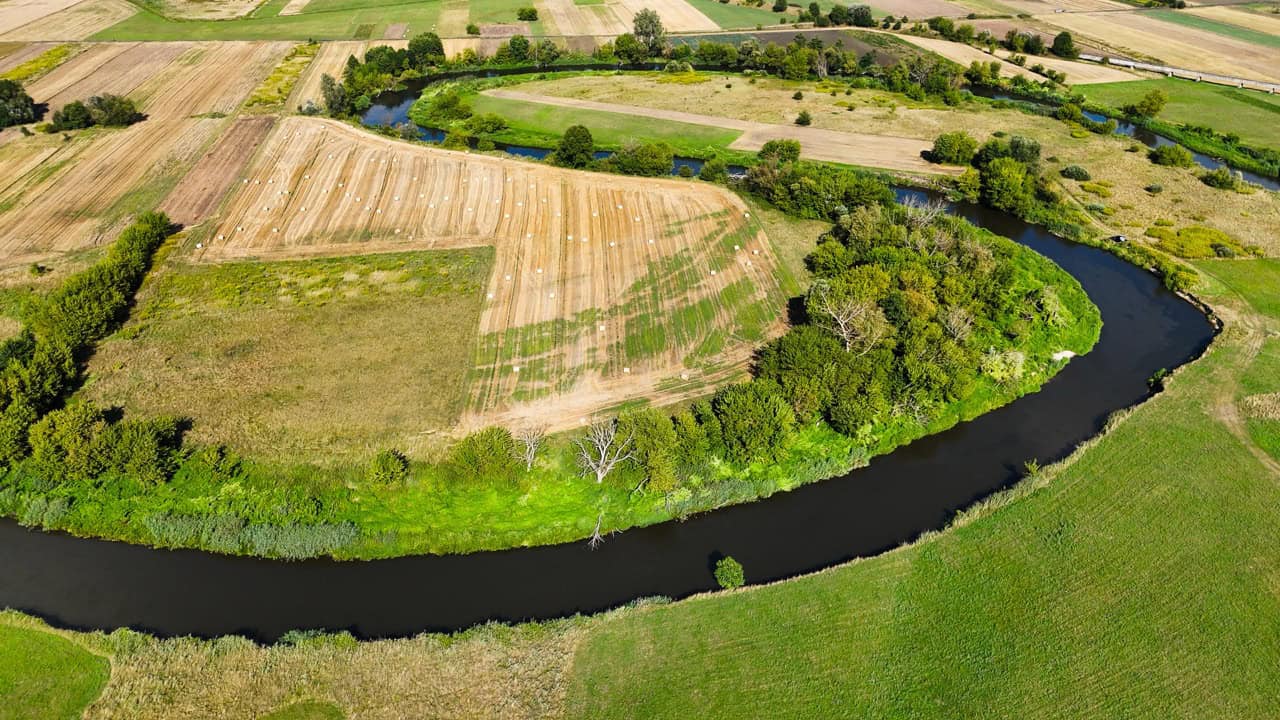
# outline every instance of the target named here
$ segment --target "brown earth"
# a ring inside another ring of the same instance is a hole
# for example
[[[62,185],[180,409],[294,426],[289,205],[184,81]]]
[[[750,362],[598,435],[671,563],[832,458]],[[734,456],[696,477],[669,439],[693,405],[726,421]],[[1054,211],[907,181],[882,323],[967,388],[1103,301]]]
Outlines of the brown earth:
[[[138,9],[126,0],[83,0],[78,3],[54,13],[29,22],[1,35],[0,40],[59,41],[82,40],[133,15]]]
[[[867,135],[786,124],[772,124],[720,116],[703,115],[674,110],[540,94],[506,89],[485,91],[496,97],[598,111],[637,115],[663,120],[739,130],[744,134],[729,146],[734,149],[755,151],[770,139],[796,139],[802,143],[802,155],[808,158],[846,164],[925,173],[947,173],[951,171],[924,161],[920,154],[931,146],[922,140],[884,135]]]
[[[220,116],[234,112],[292,44],[223,42],[196,44],[135,86],[130,96],[138,100],[148,119],[128,128],[81,131],[64,140],[60,134],[13,138],[0,147],[0,244],[0,264],[25,263],[109,241],[133,213],[154,207],[230,122]],[[50,86],[62,90],[82,81],[89,87],[109,86],[132,72],[128,67],[106,62],[85,79],[68,63],[46,76]],[[63,72],[75,74],[75,80],[58,79]],[[50,96],[34,92],[37,102],[49,100]],[[154,53],[170,52],[167,45],[154,47]],[[131,52],[133,45],[121,45],[118,52]]]
[[[276,116],[242,116],[225,132],[211,151],[205,154],[162,203],[160,209],[168,214],[172,220],[185,226],[197,224],[211,214],[275,124]]]
[[[562,428],[629,398],[674,399],[705,392],[710,382],[742,372],[755,342],[729,335],[712,365],[685,364],[690,352],[712,332],[735,328],[737,319],[715,310],[713,324],[686,338],[671,338],[659,351],[640,357],[626,351],[636,321],[645,322],[705,298],[720,298],[731,284],[752,302],[770,304],[766,335],[780,331],[785,299],[778,290],[772,246],[737,195],[717,187],[690,181],[604,176],[495,157],[447,151],[377,137],[337,122],[313,118],[283,118],[208,229],[198,234],[202,248],[187,248],[197,262],[256,257],[264,260],[386,251],[492,245],[498,250],[480,322],[481,340],[463,427],[534,419]]]

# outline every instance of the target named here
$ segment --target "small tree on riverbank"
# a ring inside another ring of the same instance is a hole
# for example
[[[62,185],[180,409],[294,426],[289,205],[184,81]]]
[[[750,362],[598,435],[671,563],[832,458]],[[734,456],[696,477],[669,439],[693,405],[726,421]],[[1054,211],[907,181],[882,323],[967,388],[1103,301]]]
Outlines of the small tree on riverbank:
[[[597,483],[602,483],[603,479],[620,463],[632,459],[634,454],[631,449],[632,441],[630,436],[619,437],[617,422],[612,420],[602,420],[594,423],[588,427],[585,436],[575,441],[579,463],[585,473],[594,473]]]

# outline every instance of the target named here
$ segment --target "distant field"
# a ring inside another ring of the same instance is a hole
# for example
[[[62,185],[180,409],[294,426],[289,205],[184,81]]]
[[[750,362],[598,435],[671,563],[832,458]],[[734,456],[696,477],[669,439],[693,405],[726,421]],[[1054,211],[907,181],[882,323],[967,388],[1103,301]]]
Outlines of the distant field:
[[[1280,48],[1280,36],[1274,35],[1247,27],[1193,14],[1180,12],[1176,10],[1160,9],[1162,10],[1151,10],[1148,14],[1161,20],[1207,31],[1228,37],[1271,48]]]
[[[224,444],[248,455],[282,463],[324,462],[350,457],[363,458],[383,447],[420,447],[424,434],[449,428],[458,418],[466,401],[465,384],[494,252],[487,248],[266,263],[189,264],[174,260],[151,281],[132,320],[121,333],[101,345],[90,366],[89,397],[145,415],[178,415],[193,418],[192,439],[199,443]]]
[[[1090,85],[1081,89],[1089,99],[1115,107],[1120,107],[1135,102],[1154,88],[1166,93],[1170,101],[1159,117],[1169,121],[1202,125],[1210,124],[1219,131],[1237,133],[1246,143],[1280,149],[1280,96],[1217,85],[1170,78],[1133,82]]]
[[[1258,318],[1236,300],[1213,293],[1232,308],[1228,328],[1205,358],[1176,375],[1167,392],[1142,406],[1037,491],[912,547],[798,580],[618,613],[591,627],[578,647],[568,691],[568,718],[792,718],[849,717],[924,718],[1239,718],[1272,716],[1280,677],[1280,563],[1272,550],[1280,533],[1280,473],[1256,454],[1249,435],[1230,418],[1242,370],[1252,365],[1266,326],[1280,328],[1280,317]],[[1257,309],[1280,306],[1280,274],[1272,261],[1231,261],[1229,272],[1250,277],[1248,299]],[[1229,264],[1203,263],[1210,273]]]
[[[726,29],[753,28],[758,25],[769,26],[786,22],[790,16],[783,13],[774,13],[767,7],[756,8],[739,4],[735,0],[724,4],[716,0],[686,0],[688,4],[705,15],[721,28]]]
[[[408,24],[407,36],[431,30],[437,23],[441,5],[440,0],[408,3],[397,0],[313,0],[298,14],[278,15],[288,0],[270,0],[250,16],[226,21],[174,21],[154,12],[145,10],[94,35],[95,40],[364,40],[381,38],[389,24]]]

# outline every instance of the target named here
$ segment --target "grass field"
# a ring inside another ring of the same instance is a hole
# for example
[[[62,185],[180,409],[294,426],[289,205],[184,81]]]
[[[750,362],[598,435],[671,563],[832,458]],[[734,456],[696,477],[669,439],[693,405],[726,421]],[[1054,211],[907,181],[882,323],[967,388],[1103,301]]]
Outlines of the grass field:
[[[81,717],[83,710],[102,690],[109,677],[109,663],[107,659],[89,652],[71,641],[40,629],[2,623],[0,627],[0,696],[3,700],[0,716],[6,720],[70,720]]]
[[[759,8],[742,5],[737,2],[722,3],[717,0],[686,0],[692,7],[701,12],[723,29],[753,28],[758,25],[767,26],[775,25],[791,20],[791,15],[784,13],[775,13],[766,7]]]
[[[303,44],[296,47],[286,55],[259,87],[252,92],[246,101],[245,106],[261,111],[280,109],[288,99],[299,79],[320,50],[320,44]]]
[[[1267,47],[1280,49],[1280,37],[1264,32],[1239,25],[1223,22],[1209,18],[1187,13],[1182,13],[1169,9],[1151,10],[1148,14],[1161,20],[1222,35],[1231,38]]]
[[[542,145],[556,142],[569,126],[584,125],[589,128],[596,143],[603,148],[617,149],[632,141],[667,142],[681,155],[705,157],[725,149],[742,134],[738,131],[683,123],[655,122],[650,119],[617,113],[568,108],[497,97],[482,94],[474,97],[473,108],[476,113],[498,113],[508,120],[510,128],[498,137],[513,143],[530,140]]]
[[[426,432],[450,428],[463,409],[467,375],[486,283],[494,260],[491,248],[377,255],[262,264],[246,263],[199,265],[171,262],[146,288],[132,322],[100,347],[90,366],[89,396],[139,413],[187,416],[195,420],[191,439],[203,443],[224,443],[240,452],[275,462],[327,462],[353,457],[362,460],[383,447],[418,448]]]
[[[1134,82],[1114,83],[1088,85],[1080,90],[1091,100],[1118,108],[1135,102],[1153,89],[1160,89],[1170,100],[1159,117],[1167,121],[1200,125],[1211,124],[1218,132],[1238,134],[1247,144],[1280,149],[1280,97],[1258,92],[1205,83],[1198,83],[1172,78],[1164,78]]]
[[[1280,475],[1260,459],[1248,437],[1221,407],[1235,399],[1242,369],[1253,363],[1267,325],[1274,333],[1280,318],[1255,316],[1232,294],[1210,286],[1232,324],[1204,359],[1176,375],[1168,391],[1139,409],[1066,467],[1052,470],[1046,483],[1015,502],[978,514],[961,526],[903,550],[795,581],[616,614],[590,629],[575,658],[566,715],[579,718],[668,717],[1025,717],[1228,718],[1270,716],[1280,678],[1280,564],[1272,551],[1280,535]],[[1242,260],[1229,266],[1255,308],[1280,304],[1280,276],[1274,263]],[[1209,273],[1225,265],[1206,263]]]
[[[96,34],[92,39],[106,41],[135,40],[364,40],[381,38],[388,25],[407,23],[409,36],[435,28],[441,5],[439,0],[409,3],[399,0],[314,0],[301,13],[293,15],[277,15],[288,0],[270,0],[250,16],[229,20],[172,20],[150,10],[140,9],[135,15]]]

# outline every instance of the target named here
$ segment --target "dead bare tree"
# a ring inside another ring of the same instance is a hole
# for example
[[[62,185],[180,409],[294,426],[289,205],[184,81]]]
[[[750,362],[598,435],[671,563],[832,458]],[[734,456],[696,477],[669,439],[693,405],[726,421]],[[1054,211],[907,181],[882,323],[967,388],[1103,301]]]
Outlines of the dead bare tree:
[[[542,425],[530,425],[518,429],[512,434],[517,444],[517,457],[525,462],[527,472],[531,469],[538,451],[544,442],[548,426]]]
[[[906,211],[906,222],[910,228],[922,228],[931,224],[946,211],[946,203],[939,199],[922,200],[914,196],[909,196],[902,203]]]
[[[598,515],[597,521],[593,532],[588,541],[588,545],[591,550],[597,549],[604,541],[601,531],[603,515],[603,510]]]
[[[632,459],[635,453],[631,450],[632,437],[618,438],[618,426],[615,420],[601,420],[592,423],[587,429],[585,436],[576,440],[578,459],[584,473],[594,473],[598,484],[620,463]]]
[[[846,352],[854,353],[859,357],[868,353],[888,334],[889,324],[877,303],[872,300],[850,297],[836,298],[828,282],[818,281],[812,287],[811,292],[819,323],[835,334],[842,342]]]
[[[969,337],[974,321],[972,313],[962,306],[953,306],[947,308],[942,314],[941,318],[943,327],[950,337],[958,343],[962,343]]]

